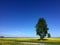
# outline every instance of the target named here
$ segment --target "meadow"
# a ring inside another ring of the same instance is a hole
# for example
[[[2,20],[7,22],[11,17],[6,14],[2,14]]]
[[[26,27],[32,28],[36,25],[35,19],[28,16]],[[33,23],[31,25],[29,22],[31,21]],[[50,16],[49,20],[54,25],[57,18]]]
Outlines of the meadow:
[[[0,38],[0,45],[60,45],[60,38],[46,38],[43,40],[37,40],[40,38]]]

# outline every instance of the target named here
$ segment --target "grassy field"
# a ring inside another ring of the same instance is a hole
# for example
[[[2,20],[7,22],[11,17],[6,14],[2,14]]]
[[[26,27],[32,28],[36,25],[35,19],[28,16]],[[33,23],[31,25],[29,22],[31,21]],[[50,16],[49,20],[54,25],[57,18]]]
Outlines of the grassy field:
[[[0,45],[60,45],[60,38],[46,38],[43,40],[37,40],[40,38],[0,38]]]

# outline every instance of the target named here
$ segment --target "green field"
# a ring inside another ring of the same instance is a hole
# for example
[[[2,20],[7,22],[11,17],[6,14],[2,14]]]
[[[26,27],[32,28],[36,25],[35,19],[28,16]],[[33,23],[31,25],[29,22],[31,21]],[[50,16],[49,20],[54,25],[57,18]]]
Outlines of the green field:
[[[37,40],[40,38],[0,38],[0,45],[60,45],[60,38],[46,38],[43,40]]]

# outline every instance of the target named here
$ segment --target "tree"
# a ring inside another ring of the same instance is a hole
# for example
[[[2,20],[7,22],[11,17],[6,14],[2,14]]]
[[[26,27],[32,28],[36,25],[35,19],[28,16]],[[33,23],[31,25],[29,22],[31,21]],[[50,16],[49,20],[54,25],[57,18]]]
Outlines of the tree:
[[[4,38],[4,36],[0,36],[0,38]]]
[[[49,32],[48,34],[48,38],[52,37],[51,36]]]
[[[36,25],[36,31],[37,35],[39,35],[42,40],[46,35],[48,32],[48,30],[46,22],[44,18],[39,18],[39,19]]]

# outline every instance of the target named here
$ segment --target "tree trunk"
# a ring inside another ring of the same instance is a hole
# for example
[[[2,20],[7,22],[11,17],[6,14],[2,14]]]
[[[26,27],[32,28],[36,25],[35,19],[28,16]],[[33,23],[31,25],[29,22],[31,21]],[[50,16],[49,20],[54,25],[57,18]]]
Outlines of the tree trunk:
[[[40,40],[43,40],[44,37],[42,36],[40,36]]]

